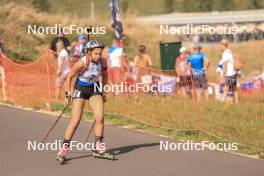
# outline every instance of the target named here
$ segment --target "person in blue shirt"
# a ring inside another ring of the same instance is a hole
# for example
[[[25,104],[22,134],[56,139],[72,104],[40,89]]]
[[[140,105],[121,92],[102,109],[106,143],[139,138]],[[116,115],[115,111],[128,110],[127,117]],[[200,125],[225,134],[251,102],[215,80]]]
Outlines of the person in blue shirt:
[[[202,47],[197,45],[193,47],[193,53],[188,57],[187,61],[192,71],[193,79],[192,78],[193,85],[192,94],[199,100],[201,100],[201,93],[203,92],[206,99],[206,100],[208,99],[207,88],[207,81],[205,77],[205,72],[207,68],[208,70],[209,64],[209,63],[206,58],[205,54],[201,52]]]

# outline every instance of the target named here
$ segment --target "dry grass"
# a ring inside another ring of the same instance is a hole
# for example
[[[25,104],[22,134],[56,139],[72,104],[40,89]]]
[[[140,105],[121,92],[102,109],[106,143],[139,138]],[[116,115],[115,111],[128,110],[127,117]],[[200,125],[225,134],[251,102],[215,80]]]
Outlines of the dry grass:
[[[109,47],[113,38],[113,32],[108,19],[94,20],[87,18],[79,18],[76,16],[70,16],[66,14],[64,16],[54,15],[36,11],[35,9],[28,5],[21,5],[13,3],[4,4],[0,3],[0,17],[1,23],[0,32],[2,37],[4,38],[7,50],[7,55],[13,58],[17,59],[32,60],[36,59],[39,54],[40,46],[44,44],[49,44],[53,36],[51,35],[27,35],[27,25],[49,26],[53,26],[56,24],[62,24],[64,27],[73,24],[80,26],[92,25],[93,26],[102,26],[106,27],[106,34],[97,37],[102,38]],[[171,37],[165,38],[159,35],[159,28],[152,26],[145,26],[136,23],[134,16],[124,16],[125,19],[124,24],[124,32],[127,37],[126,42],[126,50],[129,57],[132,61],[137,52],[138,45],[143,43],[147,45],[148,49],[148,52],[153,59],[155,66],[159,66],[159,41],[173,38]],[[77,38],[77,34],[67,36],[72,41]]]
[[[109,20],[103,19],[94,21],[88,18],[79,18],[75,16],[69,16],[66,13],[64,16],[54,15],[43,13],[37,11],[29,5],[19,5],[15,3],[1,4],[0,2],[0,21],[1,19],[0,33],[3,37],[5,41],[7,50],[7,55],[14,59],[35,60],[40,54],[40,47],[44,44],[49,44],[51,40],[54,36],[50,35],[27,35],[27,25],[31,24],[31,25],[35,24],[41,26],[53,26],[56,24],[61,24],[64,26],[68,26],[71,24],[76,24],[80,26],[90,25],[97,26],[105,26],[107,30],[105,35],[97,36],[105,41],[108,46],[110,46],[113,36],[113,32],[110,26]],[[154,68],[160,68],[160,62],[159,41],[168,41],[177,40],[177,37],[173,36],[159,35],[159,26],[154,26],[139,24],[135,21],[135,17],[132,15],[124,15],[124,32],[127,37],[126,44],[126,51],[131,61],[137,53],[137,48],[139,44],[145,44],[147,47],[147,52],[152,57]],[[247,75],[256,74],[261,72],[264,64],[262,57],[264,54],[264,50],[261,49],[264,47],[264,41],[251,41],[242,43],[232,44],[231,47],[234,51],[242,56],[244,65],[243,72]],[[221,52],[218,45],[209,45],[204,47],[204,51],[211,63],[209,74],[215,74],[216,66],[221,56]],[[77,36],[76,34],[68,36],[73,42]]]
[[[179,130],[199,130],[204,131],[231,142],[236,142],[240,144],[260,150],[264,148],[264,101],[263,103],[264,94],[254,97],[241,97],[240,103],[237,105],[224,103],[217,101],[212,98],[207,102],[200,103],[193,100],[176,95],[170,97],[152,96],[144,94],[138,96],[116,97],[110,98],[106,105],[106,112],[122,114],[143,123],[164,128]]]

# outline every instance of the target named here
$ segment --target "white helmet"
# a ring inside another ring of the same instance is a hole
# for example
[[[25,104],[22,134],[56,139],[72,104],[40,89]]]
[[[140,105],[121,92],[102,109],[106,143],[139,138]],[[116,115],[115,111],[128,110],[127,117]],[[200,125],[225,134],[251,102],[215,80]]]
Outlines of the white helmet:
[[[90,50],[94,49],[95,48],[100,48],[104,49],[105,47],[104,43],[99,40],[95,38],[93,38],[86,44],[86,48]]]

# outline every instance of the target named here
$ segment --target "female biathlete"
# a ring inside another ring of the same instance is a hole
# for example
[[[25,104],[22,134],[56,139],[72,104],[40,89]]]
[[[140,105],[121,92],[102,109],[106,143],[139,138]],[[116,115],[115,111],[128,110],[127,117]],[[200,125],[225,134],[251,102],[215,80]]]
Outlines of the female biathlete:
[[[105,93],[99,91],[99,76],[102,75],[102,87],[106,84],[108,79],[107,72],[107,66],[106,62],[102,57],[102,51],[104,48],[104,44],[100,41],[94,38],[87,43],[88,53],[75,64],[66,79],[66,98],[65,100],[67,105],[72,104],[72,116],[69,123],[64,136],[64,140],[63,145],[58,154],[57,159],[62,163],[65,161],[66,155],[69,148],[70,142],[80,122],[85,104],[86,100],[88,100],[94,115],[95,121],[95,144],[96,150],[92,152],[94,156],[112,157],[111,153],[106,153],[102,148],[102,144],[104,128],[104,109]],[[77,76],[77,80],[75,83],[74,91],[71,93],[71,85],[75,76]]]

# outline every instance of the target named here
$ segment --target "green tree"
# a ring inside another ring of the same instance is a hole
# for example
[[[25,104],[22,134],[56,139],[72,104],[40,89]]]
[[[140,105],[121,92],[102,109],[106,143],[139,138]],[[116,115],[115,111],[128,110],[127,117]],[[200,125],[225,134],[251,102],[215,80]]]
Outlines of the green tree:
[[[212,11],[212,0],[201,0],[203,1],[199,1],[199,7],[198,5],[199,11]]]
[[[164,3],[164,11],[165,13],[169,13],[174,12],[174,0],[165,0]]]
[[[129,7],[129,3],[128,0],[125,0],[121,1],[121,11],[124,13],[126,13]]]
[[[233,1],[234,0],[214,0],[212,5],[212,9],[214,10],[221,11],[234,10],[235,8]]]
[[[254,9],[259,9],[264,8],[264,5],[263,0],[252,0],[252,2]]]
[[[32,3],[33,6],[38,9],[42,11],[49,11],[50,9],[50,4],[48,0],[34,0]]]

